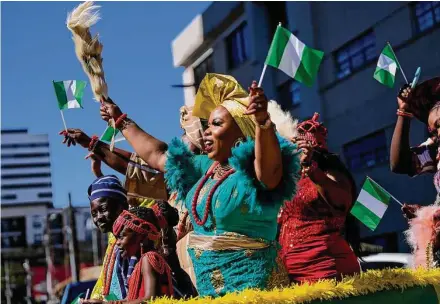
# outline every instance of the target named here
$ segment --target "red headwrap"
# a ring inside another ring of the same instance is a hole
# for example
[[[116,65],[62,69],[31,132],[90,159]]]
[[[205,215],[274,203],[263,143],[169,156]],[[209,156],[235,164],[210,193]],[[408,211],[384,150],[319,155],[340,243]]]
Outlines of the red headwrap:
[[[315,113],[311,119],[302,122],[297,126],[298,132],[298,139],[305,140],[310,142],[313,148],[318,147],[327,150],[327,135],[328,133],[327,128],[324,127],[322,123],[318,122],[319,117],[319,113]]]
[[[126,210],[124,210],[119,216],[115,222],[113,226],[113,234],[117,237],[124,227],[128,227],[137,233],[144,235],[150,240],[154,241],[159,240],[160,234],[156,226],[149,222],[139,218],[133,214]]]

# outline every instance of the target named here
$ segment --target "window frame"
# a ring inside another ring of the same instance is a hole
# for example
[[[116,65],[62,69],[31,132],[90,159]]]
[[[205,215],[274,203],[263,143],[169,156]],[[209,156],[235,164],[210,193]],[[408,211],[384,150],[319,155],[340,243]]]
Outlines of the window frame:
[[[346,143],[342,147],[342,153],[347,166],[351,171],[358,171],[365,170],[377,167],[382,165],[388,163],[389,159],[388,146],[386,134],[385,129],[381,129],[374,132],[368,134],[359,138]],[[355,155],[358,157],[354,157],[355,154],[348,151],[348,148],[352,147],[366,141],[370,140],[370,141],[378,138],[382,136],[383,141],[383,145],[379,146],[380,145],[371,146],[371,142],[369,145],[370,149],[368,150],[357,149],[360,151]],[[373,156],[374,164],[369,165],[368,160],[371,155]],[[382,160],[381,151],[385,149],[385,156]],[[354,166],[352,165],[354,161],[359,162]]]
[[[213,53],[209,54],[204,60],[197,65],[198,66],[193,67],[194,83],[194,84],[196,91],[197,91],[201,82],[206,75],[206,73],[210,73],[214,71],[213,57]],[[196,79],[196,70],[199,68],[204,67],[202,66],[206,66],[205,69],[206,70],[204,74],[200,79]]]
[[[347,42],[343,45],[333,52],[333,57],[335,65],[336,79],[339,81],[344,79],[354,74],[377,59],[376,37],[373,27],[368,29],[353,39]],[[353,58],[362,54],[362,62],[360,65],[356,66],[353,65]],[[344,70],[340,67],[345,64],[348,64],[348,73],[341,74]],[[342,52],[346,52],[346,60],[340,60],[339,57]],[[356,45],[362,45],[362,47],[356,51],[351,54],[352,50]],[[369,44],[365,45],[365,40],[371,35],[371,40]],[[373,55],[368,59],[368,52],[371,48]]]
[[[231,33],[229,33],[225,39],[228,70],[233,70],[240,67],[251,59],[251,55],[250,51],[251,47],[249,42],[246,43],[246,38],[250,38],[250,34],[245,32],[250,30],[247,21],[244,21],[238,25]],[[233,61],[233,50],[234,52],[233,43],[233,37],[238,36],[240,39],[239,44],[240,42],[240,49],[245,51],[239,56],[246,57],[241,61],[235,64]]]
[[[413,29],[414,35],[420,35],[428,32],[433,29],[437,27],[440,27],[440,13],[439,14],[439,19],[437,22],[436,20],[435,9],[438,8],[440,11],[440,1],[420,1],[416,2],[412,2],[410,6],[413,23]],[[428,11],[422,12],[424,13],[420,15],[426,15],[427,12],[430,12],[432,15],[433,24],[431,26],[424,29],[420,29],[419,18],[421,16],[417,16],[417,5],[421,3],[429,3],[431,4],[431,6]],[[434,2],[438,2],[437,7],[433,6]]]

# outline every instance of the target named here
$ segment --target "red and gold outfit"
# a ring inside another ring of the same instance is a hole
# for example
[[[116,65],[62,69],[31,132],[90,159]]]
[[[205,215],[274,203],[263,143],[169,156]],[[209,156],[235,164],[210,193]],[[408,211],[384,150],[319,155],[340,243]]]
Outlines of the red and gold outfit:
[[[321,180],[328,178],[326,172],[318,168],[318,164],[313,161],[308,170],[308,174],[303,174],[298,184],[298,191],[293,200],[284,204],[279,215],[278,221],[281,226],[279,241],[282,247],[280,254],[292,282],[301,283],[306,281],[311,282],[327,278],[340,278],[342,274],[349,275],[360,272],[360,267],[355,255],[342,235],[346,217],[352,205],[334,206],[324,197],[322,188],[318,185]],[[309,141],[314,148],[321,148],[321,151],[326,151],[325,140],[327,130],[316,121],[319,116],[315,115],[311,120],[304,122],[298,126],[300,139]]]

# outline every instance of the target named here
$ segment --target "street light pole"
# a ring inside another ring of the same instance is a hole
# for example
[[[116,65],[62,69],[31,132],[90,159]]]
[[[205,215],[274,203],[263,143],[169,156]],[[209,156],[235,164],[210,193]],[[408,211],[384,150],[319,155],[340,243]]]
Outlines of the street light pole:
[[[75,214],[71,199],[71,195],[70,191],[68,196],[69,200],[68,214],[69,218],[69,226],[65,227],[69,235],[69,251],[72,276],[72,282],[79,282],[79,259],[78,246],[76,228]]]
[[[27,304],[32,304],[32,275],[30,266],[29,259],[25,259],[25,262],[23,263],[23,267],[26,272],[26,300]]]
[[[12,302],[12,294],[10,280],[10,273],[9,262],[7,259],[5,262],[5,280],[6,290],[5,294],[6,298],[6,302],[7,304],[11,304]]]

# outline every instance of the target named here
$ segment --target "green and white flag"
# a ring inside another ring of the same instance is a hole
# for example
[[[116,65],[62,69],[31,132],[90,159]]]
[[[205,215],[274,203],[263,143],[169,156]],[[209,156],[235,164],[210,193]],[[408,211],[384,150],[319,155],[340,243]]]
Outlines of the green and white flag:
[[[381,53],[378,60],[376,68],[374,73],[374,77],[378,82],[391,88],[394,86],[396,72],[399,67],[397,59],[394,53],[390,44],[387,44]]]
[[[82,99],[86,83],[85,81],[71,80],[65,81],[53,81],[53,83],[58,102],[58,105],[60,110],[76,108],[82,108]]]
[[[374,181],[367,177],[367,178],[356,201],[351,210],[351,214],[359,220],[371,230],[373,231],[376,229],[388,207],[390,200],[392,196]]]
[[[281,26],[278,26],[276,31],[268,54],[264,64],[272,66],[281,70],[289,76],[302,83],[308,86],[312,85],[319,69],[324,53],[321,51],[308,47],[289,31]]]
[[[108,126],[102,135],[100,139],[101,140],[110,143],[112,139],[113,135],[115,135],[115,142],[117,142],[125,140],[126,139],[122,136],[119,136],[119,138],[116,138],[119,133],[120,135],[120,132],[117,128],[116,131],[113,127],[109,126]]]

